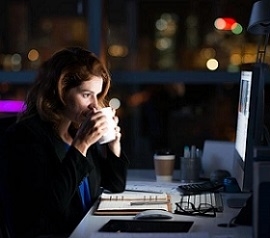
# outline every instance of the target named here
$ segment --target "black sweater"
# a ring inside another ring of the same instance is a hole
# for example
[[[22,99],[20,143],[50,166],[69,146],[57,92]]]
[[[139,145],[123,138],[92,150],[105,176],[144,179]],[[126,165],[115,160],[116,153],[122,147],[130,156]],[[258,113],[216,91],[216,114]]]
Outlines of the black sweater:
[[[100,194],[101,188],[107,189],[113,192],[120,192],[125,189],[128,160],[123,154],[118,159],[105,145],[107,154],[101,153],[103,147],[98,144],[93,145],[88,151],[86,158],[77,150],[72,146],[67,150],[63,141],[57,137],[49,124],[44,122],[37,116],[28,119],[22,121],[9,128],[5,142],[3,154],[5,180],[7,183],[5,194],[5,205],[8,209],[8,213],[12,227],[15,232],[15,237],[33,237],[43,234],[69,234],[84,216],[80,195],[78,187],[83,179],[87,177],[90,184],[92,203],[97,199]]]

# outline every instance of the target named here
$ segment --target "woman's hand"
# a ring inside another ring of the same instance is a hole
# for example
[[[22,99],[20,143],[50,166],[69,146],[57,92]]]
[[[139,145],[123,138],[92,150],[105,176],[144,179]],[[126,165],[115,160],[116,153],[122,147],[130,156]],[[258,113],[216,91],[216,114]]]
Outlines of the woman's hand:
[[[108,123],[105,115],[100,111],[92,107],[85,115],[85,119],[80,126],[73,141],[72,145],[76,148],[85,156],[89,147],[100,140],[100,139],[108,130]],[[108,143],[110,150],[118,157],[120,157],[121,151],[121,146],[120,141],[121,137],[120,128],[118,125],[119,119],[115,114],[115,110],[113,110],[114,116],[113,118],[115,122],[115,139]]]
[[[75,147],[85,156],[89,147],[98,141],[102,136],[108,130],[106,116],[101,112],[94,108],[91,108],[85,115],[85,119],[81,124],[77,132],[72,144]]]

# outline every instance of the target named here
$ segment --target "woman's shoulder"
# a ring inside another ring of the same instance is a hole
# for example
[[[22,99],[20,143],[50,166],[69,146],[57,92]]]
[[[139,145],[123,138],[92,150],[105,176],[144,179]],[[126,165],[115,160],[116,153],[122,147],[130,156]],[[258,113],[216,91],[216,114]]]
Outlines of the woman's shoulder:
[[[0,132],[1,134],[5,132],[6,129],[16,122],[17,118],[17,116],[15,115],[10,115],[12,116],[8,116],[0,118]]]
[[[39,135],[42,134],[47,135],[52,132],[52,128],[49,123],[44,121],[37,115],[33,115],[16,121],[16,122],[12,124],[8,130],[11,132],[18,133],[23,133],[30,134],[28,133],[39,134]]]

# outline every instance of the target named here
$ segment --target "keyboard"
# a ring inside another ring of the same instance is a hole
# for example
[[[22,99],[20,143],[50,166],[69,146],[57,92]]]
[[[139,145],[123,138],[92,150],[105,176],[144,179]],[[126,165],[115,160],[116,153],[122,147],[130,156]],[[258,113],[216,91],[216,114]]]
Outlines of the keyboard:
[[[204,181],[206,182],[197,183],[193,183],[181,185],[178,186],[179,190],[184,194],[197,194],[205,192],[213,192],[218,190],[222,188],[223,188],[224,185],[221,183],[216,183],[209,181]]]
[[[180,204],[185,204],[183,208],[186,210],[193,210],[193,208],[188,204],[194,204],[194,205],[197,209],[200,205],[202,209],[203,207],[204,209],[204,204],[209,204],[214,208],[216,212],[223,212],[223,202],[221,194],[216,192],[208,192],[204,193],[188,195],[180,195]]]

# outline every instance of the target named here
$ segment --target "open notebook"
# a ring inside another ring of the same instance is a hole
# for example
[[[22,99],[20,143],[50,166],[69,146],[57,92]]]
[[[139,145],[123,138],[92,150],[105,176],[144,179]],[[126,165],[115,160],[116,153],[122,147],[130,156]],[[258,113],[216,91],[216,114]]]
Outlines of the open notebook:
[[[159,209],[172,212],[171,205],[170,196],[166,193],[157,193],[141,192],[125,191],[122,193],[109,193],[103,192],[100,198],[100,200],[96,210],[95,210],[94,214],[99,215],[133,215],[144,210],[155,209]]]

